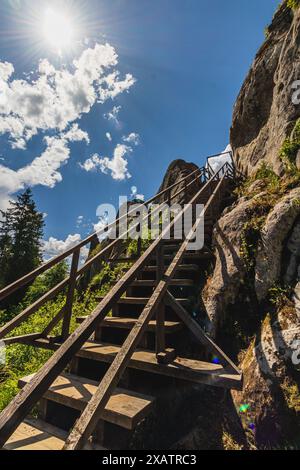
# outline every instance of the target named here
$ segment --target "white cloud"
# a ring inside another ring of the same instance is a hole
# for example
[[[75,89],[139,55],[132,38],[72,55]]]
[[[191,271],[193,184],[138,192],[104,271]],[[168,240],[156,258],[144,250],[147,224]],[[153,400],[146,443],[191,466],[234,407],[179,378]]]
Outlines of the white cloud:
[[[81,241],[81,235],[79,234],[73,234],[75,235],[70,235],[64,240],[59,240],[55,238],[51,237],[50,237],[48,241],[43,241],[42,248],[44,255],[45,259],[49,259],[61,254],[67,250],[74,247],[77,244]]]
[[[108,142],[112,142],[112,137],[110,133],[108,131],[106,134],[106,138],[110,141]]]
[[[101,158],[98,154],[94,154],[91,158],[86,160],[83,164],[80,164],[81,168],[88,172],[98,170],[105,174],[110,171],[113,179],[120,181],[131,178],[131,176],[128,170],[128,161],[125,157],[132,152],[132,148],[123,144],[118,144],[115,149],[113,157],[111,159],[107,157]]]
[[[16,171],[2,165],[0,165],[0,192],[7,195],[12,194],[22,189],[26,186],[32,186],[40,185],[52,188],[58,183],[62,181],[62,176],[59,170],[68,160],[70,156],[69,142],[74,142],[82,140],[89,142],[88,134],[80,129],[75,123],[67,132],[56,137],[45,137],[44,140],[46,147],[44,151],[40,156],[36,158],[28,165]]]
[[[102,103],[109,99],[113,99],[119,94],[129,90],[136,80],[130,75],[126,75],[123,80],[117,70],[110,71],[118,65],[118,58],[114,48],[108,44],[103,45],[97,44],[92,48],[88,48],[84,50],[79,58],[72,63],[72,68],[66,68],[56,69],[46,58],[40,62],[36,79],[11,79],[14,72],[14,66],[6,62],[0,62],[0,87],[2,91],[0,97],[0,134],[8,134],[14,148],[25,148],[26,142],[40,131],[53,130],[65,131],[71,123],[80,118],[82,114],[88,113],[96,102]]]
[[[222,155],[215,157],[209,159],[209,163],[211,167],[215,173],[220,169],[221,169],[223,165],[227,162],[232,163],[231,153],[232,149],[230,145],[231,144],[229,144],[224,151]]]
[[[132,133],[127,136],[123,136],[122,140],[127,143],[137,146],[140,144],[140,138],[139,134],[135,133]]]
[[[81,234],[76,234],[70,235],[64,240],[59,240],[51,236],[47,241],[43,241],[42,248],[45,260],[48,260],[61,254],[77,245],[81,240]],[[82,247],[80,253],[80,263],[83,263],[86,259],[89,253],[88,247]]]
[[[82,226],[84,219],[84,217],[80,215],[81,216],[78,216],[76,223],[77,228],[80,228],[78,227]]]
[[[136,186],[132,186],[131,189],[131,198],[138,200],[143,201],[145,200],[145,196],[143,194],[139,194],[138,191],[137,187]]]
[[[114,123],[117,128],[118,128],[122,125],[121,124],[119,120],[119,114],[122,108],[121,106],[114,106],[112,110],[108,113],[104,115],[104,118]]]

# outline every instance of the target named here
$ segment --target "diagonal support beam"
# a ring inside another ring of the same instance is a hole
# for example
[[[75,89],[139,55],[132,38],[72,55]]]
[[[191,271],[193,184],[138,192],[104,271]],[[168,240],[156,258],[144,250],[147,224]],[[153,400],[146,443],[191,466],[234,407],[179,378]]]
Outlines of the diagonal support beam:
[[[226,354],[222,351],[220,347],[215,344],[213,340],[206,335],[200,326],[189,314],[185,309],[172,295],[168,290],[165,297],[165,301],[169,307],[170,306],[201,343],[204,346],[212,353],[217,355],[222,365],[234,373],[241,375],[241,373],[235,365]]]

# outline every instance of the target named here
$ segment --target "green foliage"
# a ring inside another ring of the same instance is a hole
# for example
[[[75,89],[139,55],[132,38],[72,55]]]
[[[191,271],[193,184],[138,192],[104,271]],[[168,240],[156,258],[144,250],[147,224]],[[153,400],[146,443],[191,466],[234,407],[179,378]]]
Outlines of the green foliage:
[[[18,197],[16,202],[10,202],[10,206],[7,211],[1,211],[2,219],[0,223],[0,268],[1,276],[0,281],[2,286],[7,285],[11,283],[35,269],[41,262],[41,240],[43,233],[43,228],[44,224],[43,215],[37,211],[36,206],[32,198],[31,190],[28,189]]]
[[[293,10],[295,10],[299,8],[300,4],[300,0],[288,0],[287,2],[287,6]]]
[[[241,236],[241,240],[240,255],[244,262],[245,267],[249,273],[251,272],[255,266],[255,262],[257,251],[259,241],[261,237],[261,230],[265,221],[265,216],[256,216],[244,224]]]
[[[269,289],[269,295],[268,295],[270,303],[275,306],[279,309],[282,309],[289,301],[289,297],[291,293],[291,288],[286,288],[282,287],[279,285],[274,285],[273,287]]]
[[[259,180],[264,181],[269,188],[273,187],[274,188],[278,188],[280,184],[280,179],[279,177],[270,166],[263,162],[260,167],[257,171],[255,175],[255,180]]]
[[[300,149],[300,119],[298,119],[295,124],[293,131],[292,130],[291,136],[284,141],[279,154],[281,161],[284,163],[287,173],[292,174],[299,173],[295,164],[297,154]]]
[[[266,26],[264,30],[264,34],[266,39],[268,39],[268,38],[270,34],[269,26]]]

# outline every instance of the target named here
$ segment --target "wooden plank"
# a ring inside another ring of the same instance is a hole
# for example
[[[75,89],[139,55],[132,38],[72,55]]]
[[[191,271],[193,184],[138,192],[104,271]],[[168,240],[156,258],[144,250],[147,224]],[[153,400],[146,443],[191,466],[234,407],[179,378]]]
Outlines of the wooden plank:
[[[215,344],[213,340],[206,335],[200,326],[188,313],[183,306],[177,303],[175,299],[170,292],[167,292],[165,300],[168,305],[170,306],[196,337],[211,353],[217,355],[222,365],[232,372],[241,375],[241,373],[239,370],[226,354]]]
[[[25,387],[23,391],[12,400],[12,401],[0,415],[0,448],[4,444],[20,423],[30,411],[32,407],[46,391],[57,376],[61,372],[76,353],[95,330],[99,321],[102,321],[114,305],[117,300],[121,297],[131,283],[139,274],[163,239],[165,235],[169,230],[169,226],[165,231],[148,249],[145,253],[124,276],[105,299],[97,307],[86,322],[79,327],[66,341],[61,347],[49,360],[36,375],[33,381]],[[151,313],[141,318],[146,323],[151,320],[152,308],[158,306],[162,298],[155,292],[145,311],[151,307]],[[205,184],[189,203],[195,204],[209,183]],[[184,242],[180,258],[177,262],[172,264],[174,270],[180,264],[182,256],[187,244]],[[101,406],[108,399],[112,388],[115,384],[110,381],[108,393],[104,400],[101,400]],[[173,226],[183,215],[179,213],[172,223]],[[121,363],[126,365],[128,361],[128,356],[125,361],[123,357]],[[138,330],[143,336],[144,329]],[[135,336],[138,331],[133,329]],[[85,435],[83,441],[87,440]],[[96,422],[92,423],[95,427]],[[81,441],[80,446],[84,444]],[[186,207],[183,212],[187,211]]]
[[[117,303],[120,305],[145,305],[149,302],[149,297],[123,297],[119,299]],[[180,304],[186,305],[189,303],[189,299],[185,298],[180,299],[176,298],[177,302],[182,303]],[[100,297],[102,298],[96,298],[98,299],[96,300],[100,302],[104,300],[104,297]]]
[[[181,272],[190,272],[194,273],[195,272],[199,272],[199,266],[194,264],[183,264],[178,267],[177,272],[183,271]],[[144,268],[144,272],[156,272],[156,266],[148,266]]]
[[[242,389],[242,375],[236,373],[232,374],[230,370],[219,365],[195,359],[191,359],[177,356],[171,364],[164,365],[158,363],[155,352],[140,348],[135,350],[128,364],[129,368],[145,371],[146,372],[195,383],[200,384],[205,384],[217,387],[240,390]],[[101,342],[87,341],[77,354],[78,358],[86,359],[111,364],[120,351],[121,346],[109,344]],[[37,347],[54,350],[60,346],[59,344],[49,343],[47,340],[35,340],[35,346]]]
[[[138,321],[129,334],[120,351],[102,380],[97,390],[74,427],[68,438],[65,446],[65,450],[74,450],[81,449],[93,431],[101,415],[112,392],[118,383],[123,373],[127,366],[134,351],[141,340],[149,322],[160,304],[169,286],[170,281],[173,279],[177,268],[181,263],[185,252],[190,242],[193,238],[202,219],[200,216],[185,240],[165,274],[163,280],[159,283],[145,308],[140,316]],[[222,187],[224,179],[224,177],[218,184],[214,192],[207,203],[204,213],[209,209],[214,200],[215,196]],[[208,182],[191,201],[192,204],[196,203],[201,195],[207,188],[209,184]],[[171,225],[172,227],[182,216],[181,212],[173,221]],[[160,237],[163,238],[165,233],[169,233],[169,226]],[[158,241],[157,245],[153,244],[156,249],[160,242]],[[187,206],[182,213],[185,213],[188,208]],[[152,254],[152,249],[149,253]]]
[[[133,318],[115,317],[108,317],[101,322],[101,328],[115,328],[128,330],[133,328],[138,319]],[[165,321],[166,333],[170,334],[181,330],[183,325],[182,322],[176,321]],[[153,320],[149,322],[147,330],[151,332],[156,332],[156,322],[157,321]],[[78,323],[81,323],[87,319],[87,315],[83,317],[78,317],[77,320]]]
[[[111,396],[101,416],[101,419],[129,430],[134,429],[140,421],[150,413],[154,401],[154,397],[141,394],[118,388]],[[53,402],[75,409],[79,411],[83,411],[86,405],[97,390],[98,382],[84,378],[69,374],[61,374],[53,383],[44,396],[44,398]],[[19,386],[23,387],[27,384],[34,378],[34,374],[23,378],[19,382]]]
[[[47,337],[62,319],[64,317],[65,311],[65,305],[64,305],[57,315],[52,319],[48,325],[43,331],[41,335],[43,337]]]
[[[69,279],[67,278],[43,296],[33,304],[27,308],[0,329],[0,339],[4,338],[8,334],[16,328],[25,321],[42,306],[47,302],[51,300],[68,285]]]
[[[64,313],[62,329],[62,341],[66,340],[69,335],[70,331],[70,326],[72,314],[74,295],[75,292],[77,275],[80,256],[80,249],[77,249],[73,254],[70,275],[69,288],[68,290]]]
[[[19,451],[58,451],[62,450],[68,433],[44,421],[37,419],[26,419],[17,429],[4,447],[4,450]],[[98,445],[87,443],[84,450],[107,450]]]
[[[158,361],[162,363],[160,354],[165,352],[166,347],[165,332],[165,306],[162,301],[157,309],[156,314],[156,336],[155,341],[156,353]],[[161,244],[157,249],[156,258],[156,283],[159,284],[163,278],[165,270],[164,257],[163,259],[165,246]]]
[[[32,341],[41,337],[41,334],[39,333],[33,333],[35,334],[21,335],[23,336],[13,337],[7,338],[3,340],[6,346],[14,344],[27,344]]]
[[[172,286],[187,287],[191,287],[195,285],[195,281],[191,279],[174,279],[168,283]],[[137,280],[132,283],[132,287],[154,287],[157,285],[157,281],[153,280]]]
[[[4,299],[21,288],[26,286],[37,277],[54,266],[58,264],[70,256],[78,249],[80,249],[90,243],[94,239],[95,235],[99,235],[110,229],[114,227],[119,223],[125,218],[135,213],[136,209],[133,211],[129,211],[125,214],[102,230],[89,236],[83,240],[73,247],[42,265],[30,273],[19,279],[13,283],[1,290],[0,291],[0,301]],[[198,169],[193,172],[189,175],[181,180],[175,183],[144,203],[139,206],[143,208],[143,205],[148,205],[158,199],[163,195],[178,185],[183,181],[188,178],[199,173],[199,178],[201,177],[202,170]],[[198,177],[198,175],[195,179],[195,181]]]

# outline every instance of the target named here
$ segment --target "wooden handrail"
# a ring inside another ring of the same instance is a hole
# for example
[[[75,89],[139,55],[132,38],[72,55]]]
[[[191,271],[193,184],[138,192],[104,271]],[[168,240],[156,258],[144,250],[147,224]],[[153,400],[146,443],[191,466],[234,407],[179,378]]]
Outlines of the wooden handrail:
[[[83,267],[79,268],[63,281],[53,288],[34,303],[19,314],[1,328],[0,329],[0,340],[2,339],[26,320],[45,304],[61,292],[69,285],[70,291],[67,295],[73,297],[72,289],[74,291],[74,278],[75,280],[82,275],[96,262],[102,261],[105,257],[106,254],[120,242],[118,237],[96,255],[85,263]],[[162,208],[166,204],[163,201],[155,210],[151,215],[152,216]],[[69,316],[71,316],[72,304],[67,298]],[[64,322],[64,329],[63,336],[66,340],[66,319]],[[182,193],[184,188],[171,197],[175,198]],[[130,227],[124,235],[130,235],[130,231],[134,229],[134,227]],[[197,176],[187,187],[195,183],[198,178]],[[148,215],[143,218],[143,222],[148,219]],[[78,249],[74,254],[79,253]],[[78,266],[78,259],[76,263]],[[138,222],[135,227],[139,224]]]
[[[105,317],[131,284],[138,276],[146,264],[152,257],[163,241],[164,236],[189,207],[185,207],[174,219],[161,235],[156,239],[146,251],[124,275],[91,314],[61,346],[35,376],[33,380],[18,394],[0,415],[0,448],[5,443],[8,437],[12,434],[34,405],[39,400],[77,352],[95,330],[97,326]],[[155,290],[156,296],[152,296],[145,310],[142,324],[139,320],[129,336],[131,343],[125,342],[124,346],[129,347],[129,349],[119,365],[122,369],[133,346],[134,349],[136,342],[136,334],[143,334],[145,324],[152,314],[152,310],[160,305],[163,296],[162,291],[165,295],[170,281],[182,259],[189,242],[190,234],[183,243],[172,263]],[[190,201],[190,205],[196,204],[201,195],[209,188],[212,181],[219,181],[217,188],[221,187],[228,174],[226,170],[224,177],[220,178],[223,167],[204,185]],[[209,208],[218,191],[216,188],[208,201],[205,211]],[[85,430],[76,443],[76,448],[86,437],[87,433]],[[63,281],[65,287],[69,283],[70,278]],[[51,292],[54,297],[57,287],[57,285]],[[104,399],[101,389],[101,407]],[[31,313],[32,305],[27,312],[27,317]],[[109,388],[114,383],[109,380]],[[19,316],[17,321],[23,321]],[[7,331],[7,325],[3,328]],[[63,313],[59,312],[58,317]],[[4,334],[2,329],[0,333]],[[90,430],[90,421],[88,426]]]
[[[160,305],[179,266],[182,261],[186,250],[193,237],[196,232],[204,214],[210,207],[216,195],[224,183],[225,175],[219,182],[217,187],[209,199],[202,214],[198,218],[196,222],[178,251],[174,259],[156,288],[139,318],[130,332],[122,347],[104,376],[95,392],[76,423],[68,438],[63,450],[80,450],[93,432],[113,391],[118,384],[120,379],[128,364],[135,349],[140,342],[145,331],[154,314],[160,307]],[[197,202],[199,192],[195,201]]]
[[[151,245],[122,278],[111,290],[110,292],[96,308],[92,313],[62,345],[47,362],[37,373],[33,379],[12,401],[0,415],[0,449],[12,433],[13,433],[20,423],[30,411],[32,407],[39,400],[77,352],[88,339],[98,325],[105,317],[131,284],[137,277],[163,240],[165,233],[162,233],[160,237],[154,241]],[[195,204],[201,195],[209,186],[210,182],[207,182],[191,200],[189,204]],[[189,207],[185,207],[182,212],[174,219],[170,225],[173,226],[182,215]],[[217,173],[212,180],[218,177]],[[171,228],[167,227],[165,232]]]
[[[19,289],[27,285],[37,277],[57,264],[61,262],[73,254],[76,250],[80,249],[91,242],[94,237],[106,233],[110,229],[115,227],[123,220],[133,214],[133,210],[129,210],[119,218],[104,228],[97,232],[95,232],[71,248],[40,266],[36,269],[11,284],[0,290],[0,302]],[[200,179],[203,170],[200,168],[173,184],[150,199],[144,203],[139,205],[141,208],[150,204],[189,178],[197,173],[200,173]]]

